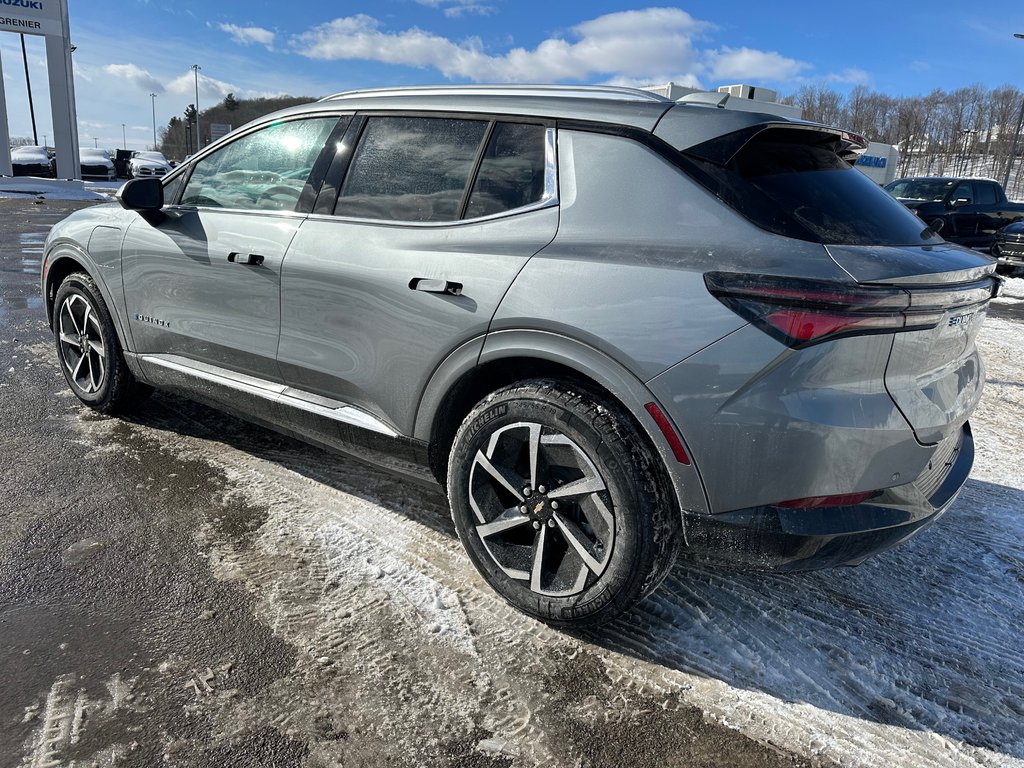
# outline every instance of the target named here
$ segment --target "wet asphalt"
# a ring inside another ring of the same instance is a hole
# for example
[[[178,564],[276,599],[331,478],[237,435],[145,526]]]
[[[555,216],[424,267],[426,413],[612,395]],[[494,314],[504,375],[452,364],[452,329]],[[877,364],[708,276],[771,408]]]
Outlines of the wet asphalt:
[[[215,688],[225,696],[251,697],[298,674],[297,651],[256,616],[252,597],[240,584],[215,578],[198,529],[214,520],[221,535],[243,539],[260,526],[262,514],[224,496],[225,477],[210,463],[165,450],[160,440],[175,441],[177,432],[233,431],[280,444],[284,439],[161,393],[144,405],[141,418],[164,429],[162,439],[142,439],[128,425],[93,414],[71,397],[58,369],[52,338],[44,317],[38,282],[43,236],[52,225],[84,203],[0,199],[0,515],[0,768],[84,765],[165,766],[311,766],[307,739],[323,737],[277,726],[288,713],[270,713],[234,736],[213,738],[219,727],[216,708],[195,706],[197,699]],[[816,764],[756,743],[690,709],[672,718],[651,716],[648,727],[566,734],[583,745],[571,765],[787,766]],[[431,764],[451,766],[508,766],[522,764],[511,757],[472,749],[475,743],[455,746]],[[568,707],[584,694],[578,679],[565,681],[556,696]],[[109,426],[96,439],[82,439],[93,423]],[[374,759],[372,751],[362,754],[359,765],[395,764]],[[329,733],[330,738],[358,740],[357,731]]]

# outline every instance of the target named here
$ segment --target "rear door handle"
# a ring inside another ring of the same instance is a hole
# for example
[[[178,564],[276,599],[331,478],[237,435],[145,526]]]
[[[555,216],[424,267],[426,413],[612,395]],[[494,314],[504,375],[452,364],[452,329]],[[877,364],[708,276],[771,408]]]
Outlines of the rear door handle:
[[[420,291],[453,295],[461,295],[463,287],[462,283],[454,282],[441,279],[417,278],[413,278],[409,284],[409,289]]]
[[[237,264],[260,266],[264,261],[264,256],[258,254],[252,253],[230,252],[227,258],[229,262]]]

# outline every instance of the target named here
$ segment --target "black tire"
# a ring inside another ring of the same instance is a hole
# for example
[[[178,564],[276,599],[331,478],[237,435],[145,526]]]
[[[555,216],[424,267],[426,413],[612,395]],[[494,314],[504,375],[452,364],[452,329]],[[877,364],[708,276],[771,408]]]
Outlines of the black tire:
[[[93,279],[85,272],[75,272],[66,277],[57,290],[54,302],[53,330],[61,371],[75,395],[90,408],[105,414],[123,413],[134,409],[152,392],[152,388],[137,381],[127,366],[110,314]]]
[[[681,518],[666,479],[631,420],[615,402],[574,384],[553,380],[530,380],[499,390],[477,405],[467,416],[455,437],[448,468],[448,492],[456,529],[475,567],[500,595],[519,610],[545,622],[569,628],[598,626],[622,613],[658,587],[673,566],[682,540]],[[536,451],[538,457],[532,470],[530,456]]]

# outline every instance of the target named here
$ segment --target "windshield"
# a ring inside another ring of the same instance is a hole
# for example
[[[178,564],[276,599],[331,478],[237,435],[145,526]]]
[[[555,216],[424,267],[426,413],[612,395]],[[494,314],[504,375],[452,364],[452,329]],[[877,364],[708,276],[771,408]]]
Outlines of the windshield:
[[[923,245],[943,242],[926,225],[905,207],[837,154],[836,136],[786,128],[770,128],[760,132],[723,165],[690,155],[703,173],[696,174],[698,179],[721,199],[757,226],[782,235],[826,244],[847,245]]]
[[[885,188],[895,198],[929,201],[937,202],[942,201],[947,192],[956,182],[950,179],[904,179],[892,183]]]

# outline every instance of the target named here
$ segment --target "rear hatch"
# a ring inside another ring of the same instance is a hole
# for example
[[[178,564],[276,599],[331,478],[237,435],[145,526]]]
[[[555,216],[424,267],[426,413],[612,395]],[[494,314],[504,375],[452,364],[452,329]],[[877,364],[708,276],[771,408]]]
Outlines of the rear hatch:
[[[946,243],[909,210],[852,166],[867,142],[855,135],[829,127],[753,114],[732,118],[723,111],[680,105],[669,112],[654,133],[680,151],[681,166],[724,203],[761,228],[783,236],[822,244],[824,258],[836,263],[850,278],[849,282],[813,283],[801,279],[800,264],[765,266],[770,275],[706,274],[709,289],[765,330],[794,348],[839,335],[891,334],[892,344],[884,378],[885,387],[922,444],[936,444],[959,429],[980,398],[984,372],[974,342],[989,302],[997,287],[992,258]],[[731,129],[712,136],[728,124]]]
[[[886,388],[923,444],[936,444],[960,428],[979,400],[984,379],[983,366],[974,343],[996,286],[991,259],[964,248],[944,244],[935,246],[908,247],[864,246],[827,246],[831,257],[860,284],[897,286],[908,293],[910,312],[932,318],[932,327],[895,334],[885,377]]]

